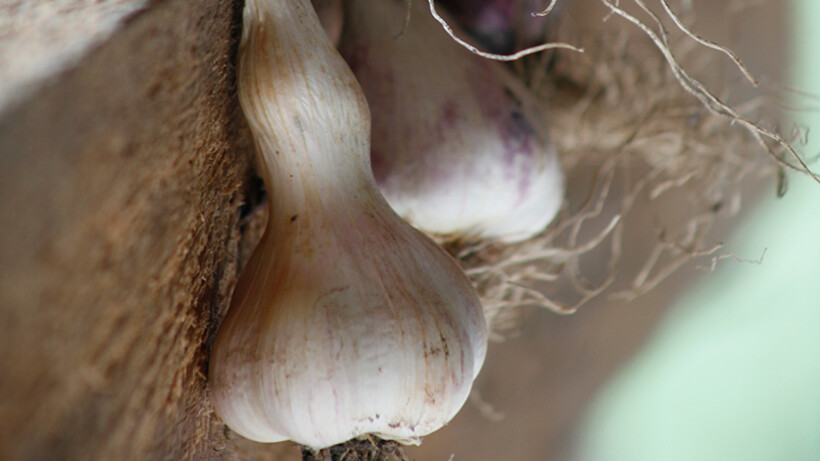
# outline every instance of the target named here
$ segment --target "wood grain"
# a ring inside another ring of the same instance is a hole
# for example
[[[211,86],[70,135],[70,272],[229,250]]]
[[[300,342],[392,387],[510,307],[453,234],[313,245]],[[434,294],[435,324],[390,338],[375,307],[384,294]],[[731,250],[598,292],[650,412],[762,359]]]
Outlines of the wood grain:
[[[119,30],[75,65],[49,76],[45,84],[0,118],[0,423],[0,459],[234,459],[241,455],[233,436],[215,416],[206,396],[207,346],[226,307],[238,266],[237,251],[244,228],[238,224],[251,177],[251,148],[235,95],[234,66],[240,23],[241,2],[209,0],[157,0],[128,19]]]

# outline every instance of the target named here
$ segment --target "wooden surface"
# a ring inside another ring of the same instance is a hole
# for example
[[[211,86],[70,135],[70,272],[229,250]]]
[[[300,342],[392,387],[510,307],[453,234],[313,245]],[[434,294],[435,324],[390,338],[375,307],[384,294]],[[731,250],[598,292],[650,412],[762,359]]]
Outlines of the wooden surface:
[[[233,63],[239,28],[239,2],[212,0],[170,0],[157,2],[131,16],[115,34],[88,52],[76,66],[61,66],[20,103],[0,117],[0,364],[0,459],[230,459],[238,454],[220,422],[215,422],[206,394],[207,346],[217,318],[223,313],[236,273],[239,211],[248,177],[251,153],[235,97]]]

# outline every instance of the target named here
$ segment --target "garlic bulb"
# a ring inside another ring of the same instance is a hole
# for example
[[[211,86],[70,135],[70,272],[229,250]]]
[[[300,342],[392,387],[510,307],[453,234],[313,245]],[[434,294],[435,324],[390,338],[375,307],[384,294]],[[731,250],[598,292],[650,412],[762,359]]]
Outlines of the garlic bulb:
[[[372,163],[376,181],[391,206],[410,223],[427,232],[455,237],[474,237],[498,239],[509,242],[526,239],[543,230],[557,212],[563,200],[563,176],[556,153],[548,138],[541,108],[527,88],[500,64],[474,55],[452,41],[430,15],[425,2],[415,1],[405,30],[406,4],[403,0],[352,0],[345,3],[345,25],[340,49],[363,88],[373,114]]]
[[[369,165],[369,111],[358,83],[326,36],[308,0],[246,0],[238,77],[239,99],[256,142],[258,163],[269,192],[270,215],[265,234],[238,281],[230,308],[213,344],[209,372],[211,394],[218,414],[236,432],[255,441],[272,442],[292,440],[318,450],[367,433],[409,444],[447,423],[464,403],[485,356],[487,332],[481,305],[470,282],[450,256],[394,214],[376,188]]]

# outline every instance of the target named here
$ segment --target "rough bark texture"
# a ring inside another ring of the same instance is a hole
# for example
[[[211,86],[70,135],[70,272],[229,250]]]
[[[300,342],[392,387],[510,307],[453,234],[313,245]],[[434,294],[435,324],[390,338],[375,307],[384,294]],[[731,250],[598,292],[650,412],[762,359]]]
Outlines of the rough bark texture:
[[[0,402],[0,459],[233,459],[257,451],[252,457],[274,459],[281,448],[240,447],[215,415],[206,395],[207,344],[226,307],[240,261],[238,249],[243,230],[238,221],[251,183],[251,147],[235,95],[234,64],[241,21],[241,1],[199,0],[158,0],[128,19],[119,30],[74,66],[50,77],[45,84],[0,118]]]

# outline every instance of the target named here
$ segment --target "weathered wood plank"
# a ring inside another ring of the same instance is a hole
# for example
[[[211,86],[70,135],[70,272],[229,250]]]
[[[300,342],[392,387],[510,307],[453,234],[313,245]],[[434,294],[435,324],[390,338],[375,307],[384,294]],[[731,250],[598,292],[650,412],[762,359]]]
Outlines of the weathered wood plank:
[[[74,64],[58,68],[12,108],[0,115],[0,370],[0,459],[232,459],[239,455],[230,434],[214,415],[206,395],[207,344],[217,319],[223,314],[237,270],[238,220],[250,173],[251,149],[235,96],[234,63],[240,25],[241,2],[210,0],[160,0],[133,14],[120,28]]]

